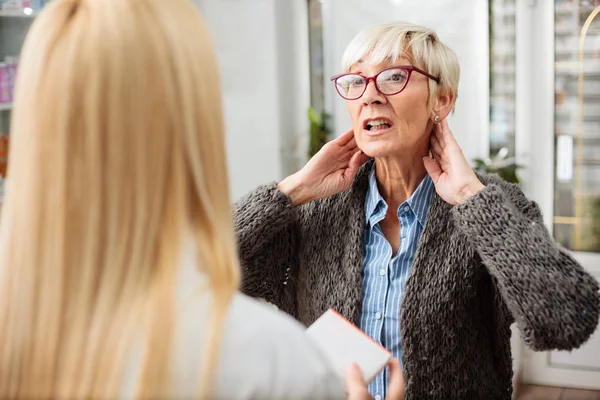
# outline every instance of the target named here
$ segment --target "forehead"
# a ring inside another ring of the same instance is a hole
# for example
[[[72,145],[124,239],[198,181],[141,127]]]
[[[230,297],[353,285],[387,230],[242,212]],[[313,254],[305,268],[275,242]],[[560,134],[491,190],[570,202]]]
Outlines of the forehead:
[[[412,60],[406,55],[401,55],[400,57],[393,59],[388,59],[381,62],[375,63],[371,62],[368,57],[359,60],[354,64],[353,64],[348,72],[356,73],[369,74],[375,74],[381,71],[381,70],[395,66],[403,65],[412,65]]]

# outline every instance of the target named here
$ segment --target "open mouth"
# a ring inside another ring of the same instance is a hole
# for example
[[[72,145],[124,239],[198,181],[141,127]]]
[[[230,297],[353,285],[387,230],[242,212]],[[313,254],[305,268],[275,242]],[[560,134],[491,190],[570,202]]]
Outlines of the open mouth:
[[[376,119],[370,119],[365,121],[364,124],[364,128],[368,131],[376,131],[388,129],[392,126],[391,121],[387,119],[383,118],[380,118]]]

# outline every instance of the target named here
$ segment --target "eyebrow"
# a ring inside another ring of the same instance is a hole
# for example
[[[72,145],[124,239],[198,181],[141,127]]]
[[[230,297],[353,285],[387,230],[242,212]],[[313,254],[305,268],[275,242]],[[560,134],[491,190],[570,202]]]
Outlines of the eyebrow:
[[[353,69],[358,68],[361,66],[359,65],[364,63],[364,60],[362,59],[360,59],[357,61],[348,68],[348,73],[361,73],[359,72],[352,72]]]
[[[407,62],[406,65],[413,65],[414,61],[410,58],[408,56],[404,55],[404,56],[399,57],[393,61],[392,60],[391,58],[388,58],[382,62],[384,63],[388,63],[393,64],[399,62],[401,62],[401,60],[405,60]],[[350,72],[353,68],[358,67],[359,67],[359,64],[364,64],[365,61],[361,58],[353,64],[352,64],[348,70]]]

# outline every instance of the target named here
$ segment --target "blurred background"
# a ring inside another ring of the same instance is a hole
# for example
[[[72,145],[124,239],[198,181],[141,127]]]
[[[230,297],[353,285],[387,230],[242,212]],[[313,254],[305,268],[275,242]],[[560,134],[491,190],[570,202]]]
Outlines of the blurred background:
[[[558,242],[572,251],[585,268],[600,280],[600,16],[600,0],[308,0],[194,0],[206,19],[214,40],[221,70],[231,190],[234,201],[259,184],[276,181],[298,170],[326,141],[351,127],[344,101],[337,96],[328,77],[341,72],[340,59],[347,44],[360,29],[379,22],[403,20],[431,27],[457,54],[462,68],[456,112],[450,117],[450,126],[465,154],[479,172],[495,172],[518,185],[541,206],[547,225]],[[600,399],[600,333],[596,333],[582,349],[572,352],[530,353],[515,333],[513,340],[515,379],[520,399]],[[0,175],[5,179],[14,82],[23,40],[32,22],[49,0],[0,0]]]

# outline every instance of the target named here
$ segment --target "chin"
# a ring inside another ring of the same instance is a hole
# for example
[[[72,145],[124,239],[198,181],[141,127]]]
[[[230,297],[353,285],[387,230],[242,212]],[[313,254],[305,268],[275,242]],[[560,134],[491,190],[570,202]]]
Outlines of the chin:
[[[359,147],[363,153],[370,157],[377,158],[382,157],[386,157],[399,154],[399,149],[393,147],[386,143],[369,143],[359,146]]]

